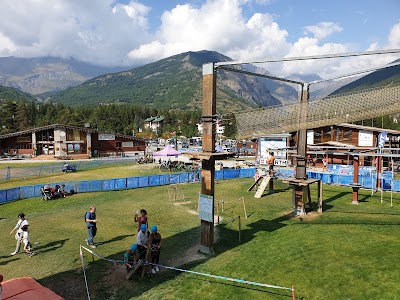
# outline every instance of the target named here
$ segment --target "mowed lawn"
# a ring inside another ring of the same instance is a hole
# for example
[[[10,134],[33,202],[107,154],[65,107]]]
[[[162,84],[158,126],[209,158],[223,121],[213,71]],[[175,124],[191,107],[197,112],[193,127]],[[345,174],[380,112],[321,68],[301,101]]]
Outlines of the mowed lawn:
[[[84,214],[93,203],[98,207],[98,235],[94,240],[101,243],[95,250],[99,255],[113,259],[122,259],[123,252],[136,240],[136,225],[133,221],[134,211],[143,208],[147,209],[150,225],[156,224],[164,240],[160,263],[206,273],[287,287],[295,286],[297,299],[400,299],[400,287],[398,283],[400,276],[400,195],[393,194],[394,207],[390,207],[390,193],[385,193],[382,204],[378,193],[372,196],[370,191],[360,190],[360,205],[351,205],[351,188],[324,185],[324,211],[322,215],[312,213],[302,218],[289,216],[292,209],[291,190],[281,183],[276,183],[276,193],[257,199],[253,198],[255,192],[246,192],[253,179],[234,179],[219,182],[216,186],[216,200],[225,199],[225,208],[221,215],[221,225],[216,227],[215,255],[207,256],[197,253],[200,232],[196,206],[200,183],[179,185],[178,203],[171,204],[166,186],[122,191],[80,194],[64,199],[44,202],[36,198],[0,205],[0,271],[6,280],[14,277],[31,276],[67,299],[87,299],[84,280],[79,255],[79,245],[83,243],[86,236]],[[291,299],[290,291],[252,286],[167,270],[142,278],[135,276],[127,282],[124,277],[126,273],[122,265],[100,260],[84,252],[91,299]],[[9,235],[21,211],[25,212],[30,223],[31,239],[38,254],[30,258],[22,254],[10,256],[15,246],[14,237]],[[242,228],[242,242],[238,242],[238,223],[229,221],[241,214]],[[241,196],[245,199],[248,218],[244,216]],[[316,190],[312,188],[312,196],[316,197]]]
[[[115,178],[121,178],[137,176],[146,176],[154,174],[161,173],[157,164],[142,164],[132,163],[134,164],[129,164],[109,166],[100,167],[95,169],[86,170],[74,172],[62,173],[60,168],[60,172],[39,177],[17,178],[13,179],[10,181],[0,181],[0,189],[4,189],[28,185],[47,184],[57,182],[57,183],[74,181],[85,180],[97,180]],[[33,164],[15,164],[14,168],[20,168],[29,167]],[[0,169],[4,166],[0,164]]]

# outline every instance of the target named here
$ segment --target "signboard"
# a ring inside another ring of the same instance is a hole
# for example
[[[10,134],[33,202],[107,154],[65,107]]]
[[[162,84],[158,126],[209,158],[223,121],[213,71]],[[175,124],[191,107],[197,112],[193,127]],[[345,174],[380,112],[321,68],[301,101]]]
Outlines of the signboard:
[[[116,135],[112,134],[99,133],[98,135],[98,139],[99,141],[102,140],[115,140],[115,136]]]
[[[373,133],[370,131],[368,131],[360,130],[358,136],[358,146],[367,146],[372,147],[373,145]]]
[[[260,164],[267,164],[268,159],[270,156],[270,152],[274,152],[275,161],[274,165],[287,166],[287,142],[286,137],[266,137],[264,138],[260,138],[260,147],[258,155],[259,155],[258,160]]]
[[[314,131],[312,130],[308,130],[307,133],[307,145],[313,145],[314,143]]]
[[[123,147],[133,147],[133,141],[128,141],[130,142],[122,142],[121,145]]]
[[[31,141],[31,136],[20,136],[16,138],[17,143],[30,143]]]
[[[208,222],[212,222],[213,224],[213,197],[208,195],[203,194],[199,194],[199,215],[200,219]]]

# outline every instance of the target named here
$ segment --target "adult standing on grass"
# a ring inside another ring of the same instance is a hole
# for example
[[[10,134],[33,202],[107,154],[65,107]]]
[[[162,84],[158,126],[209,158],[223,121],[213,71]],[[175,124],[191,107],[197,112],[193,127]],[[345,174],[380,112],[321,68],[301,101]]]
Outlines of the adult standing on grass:
[[[97,224],[96,212],[96,208],[95,206],[91,206],[89,212],[86,213],[85,218],[86,223],[88,231],[88,238],[85,240],[87,245],[88,245],[92,248],[96,248],[96,246],[94,244],[93,239],[95,236],[97,232],[97,228],[96,224]]]
[[[138,233],[141,229],[141,225],[143,224],[147,226],[145,227],[148,227],[148,223],[147,212],[145,209],[141,209],[140,212],[140,216],[139,216],[137,211],[135,214],[135,222],[138,222]]]
[[[17,242],[16,246],[15,251],[10,254],[12,255],[16,255],[19,251],[21,244],[23,236],[23,232],[21,224],[22,224],[25,219],[25,214],[21,212],[18,216],[19,219],[16,225],[10,233],[10,235],[15,231],[13,230],[17,230],[16,235],[15,233],[15,238]]]
[[[139,259],[145,259],[148,246],[148,239],[147,226],[144,224],[142,224],[138,233],[137,238],[137,243],[139,255]]]

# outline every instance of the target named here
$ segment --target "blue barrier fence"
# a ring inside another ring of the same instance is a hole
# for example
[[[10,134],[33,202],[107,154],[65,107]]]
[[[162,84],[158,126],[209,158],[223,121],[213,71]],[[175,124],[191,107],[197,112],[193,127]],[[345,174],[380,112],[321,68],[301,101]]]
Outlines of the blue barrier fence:
[[[186,173],[169,174],[165,174],[145,176],[124,178],[120,178],[101,180],[90,180],[71,182],[64,182],[66,190],[73,190],[79,193],[92,192],[109,191],[131,189],[146,187],[157,186],[172,184],[186,183],[200,180],[200,178],[195,178],[195,172],[184,172]],[[37,197],[41,197],[41,187],[48,183],[31,186],[25,186],[7,189],[5,190],[0,190],[0,204],[9,202],[21,199]],[[253,177],[256,171],[256,168],[248,168],[244,169],[228,169],[220,170],[215,172],[215,179],[225,179],[240,178]],[[51,183],[52,186],[63,184],[56,181],[56,183]]]
[[[328,184],[334,184],[338,185],[349,186],[353,184],[353,179],[352,170],[350,174],[323,172],[307,171],[307,175],[309,178],[320,179],[323,183]],[[363,188],[370,189],[376,187],[377,183],[377,175],[373,168],[368,172],[360,172],[358,178],[358,182]],[[393,180],[391,171],[384,171],[382,175],[382,182],[383,190],[391,190],[396,192],[400,192],[400,180]],[[279,178],[285,178],[294,177],[294,169],[276,169],[276,176]],[[341,168],[332,168],[332,170],[338,170]]]

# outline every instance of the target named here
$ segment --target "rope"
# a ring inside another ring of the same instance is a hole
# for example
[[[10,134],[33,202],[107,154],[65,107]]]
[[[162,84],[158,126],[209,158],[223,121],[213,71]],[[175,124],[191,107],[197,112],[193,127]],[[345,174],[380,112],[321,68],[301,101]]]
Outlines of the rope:
[[[372,55],[389,54],[400,53],[400,49],[389,49],[387,50],[367,51],[363,52],[343,53],[336,54],[318,55],[310,56],[296,57],[292,57],[274,58],[257,61],[238,61],[220,62],[214,63],[215,67],[232,65],[251,64],[274,62],[294,61],[311,60],[331,58],[339,58],[348,57],[361,56]]]
[[[244,280],[227,277],[216,275],[205,273],[193,271],[163,265],[146,262],[144,263],[148,265],[157,266],[163,268],[192,274],[209,277],[222,280],[245,284],[250,285],[265,287],[292,291],[294,294],[294,289],[292,286],[291,288],[274,285],[255,282]],[[82,252],[82,248],[100,259],[115,263],[122,262],[122,263],[125,261],[117,260],[113,260],[105,258],[97,254],[91,250],[81,245],[80,248],[80,253],[82,261],[82,265],[84,272],[86,287],[88,295],[88,299],[90,300],[89,292],[87,284],[86,274],[84,268],[83,257]]]
[[[85,282],[86,288],[88,299],[89,300],[90,300],[90,296],[89,291],[87,280],[86,273],[84,266],[84,261],[82,251],[83,246],[81,244],[80,249],[80,256],[82,264],[82,268],[84,275]],[[87,250],[89,249],[83,248]]]
[[[292,291],[294,289],[292,288],[284,287],[280,286],[261,283],[244,280],[226,277],[222,276],[199,272],[182,269],[153,263],[148,262],[145,264],[147,264],[164,268],[172,270],[180,271],[181,272],[199,275],[218,279],[240,283],[257,286],[273,288],[278,289],[288,290]]]

